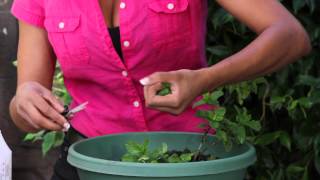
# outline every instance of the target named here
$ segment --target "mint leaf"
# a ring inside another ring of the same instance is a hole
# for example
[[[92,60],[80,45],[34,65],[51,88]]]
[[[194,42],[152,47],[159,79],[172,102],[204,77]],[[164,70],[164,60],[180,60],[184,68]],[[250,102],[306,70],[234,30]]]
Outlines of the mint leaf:
[[[181,154],[180,157],[181,162],[190,162],[191,161],[194,154],[195,153],[184,153],[186,154]]]
[[[42,149],[42,154],[45,156],[50,149],[52,148],[55,143],[55,132],[53,131],[51,132],[49,132],[45,134],[43,138]]]
[[[171,163],[177,163],[181,161],[179,155],[175,153],[173,154],[168,158],[168,162]]]
[[[163,82],[162,85],[162,89],[157,92],[156,94],[160,96],[165,96],[172,93],[171,88],[171,84],[167,82]]]

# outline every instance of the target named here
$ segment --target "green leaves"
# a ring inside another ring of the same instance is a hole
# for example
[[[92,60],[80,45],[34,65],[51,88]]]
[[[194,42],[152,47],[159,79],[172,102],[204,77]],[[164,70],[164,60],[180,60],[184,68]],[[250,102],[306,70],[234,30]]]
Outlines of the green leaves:
[[[267,133],[260,136],[256,138],[255,144],[265,146],[275,142],[277,140],[279,140],[280,144],[285,147],[290,151],[291,151],[291,139],[288,133],[284,131],[277,131],[275,132]]]
[[[189,153],[181,154],[179,157],[179,155],[175,153],[170,156],[168,158],[167,162],[170,163],[182,163],[189,162],[191,161],[194,154],[195,153]]]
[[[205,104],[218,106],[219,104],[219,103],[218,99],[222,97],[224,95],[223,91],[219,90],[218,90],[216,91],[215,91],[211,93],[207,93],[203,94],[202,99],[197,102],[193,104],[193,108],[200,106]]]
[[[218,122],[222,121],[224,118],[226,111],[226,109],[224,108],[219,108],[215,110],[214,111],[214,112],[210,114],[209,121]]]
[[[215,28],[217,29],[217,27],[232,21],[233,20],[233,16],[228,13],[223,9],[219,9],[219,10],[215,12],[215,14],[211,17],[213,17],[212,19],[212,23],[213,23]]]
[[[40,131],[36,133],[29,133],[25,136],[23,140],[26,141],[30,141],[34,142],[40,140],[44,139],[43,138],[43,136],[45,132],[43,129],[42,131]]]
[[[144,143],[140,144],[135,142],[131,142],[131,141],[126,144],[125,143],[126,150],[127,148],[127,153],[122,157],[122,161],[131,162],[143,162],[143,163],[152,161],[152,159],[150,159],[150,156],[148,150],[149,141],[147,140],[145,140]],[[162,152],[161,150],[160,152]]]
[[[42,153],[44,157],[48,152],[51,149],[59,146],[63,143],[64,137],[64,133],[62,132],[50,131],[52,132],[47,132],[44,130],[43,130],[36,133],[29,133],[25,136],[24,141],[31,141],[33,142],[38,141],[42,141]]]
[[[164,96],[172,93],[171,90],[171,84],[167,82],[163,82],[162,85],[162,89],[157,92],[157,95],[162,96]]]
[[[150,163],[178,163],[189,162],[191,161],[193,156],[194,156],[194,153],[190,152],[186,152],[182,153],[179,155],[178,153],[174,153],[170,154],[168,151],[168,147],[166,143],[162,143],[162,146],[152,151],[149,148],[149,142],[150,141],[146,140],[142,144],[135,142],[129,142],[125,145],[127,152],[127,153],[122,156],[121,161],[128,162]]]
[[[211,110],[198,110],[196,115],[199,117],[204,119],[208,121],[208,126],[204,128],[211,128],[216,130],[216,135],[217,139],[221,141],[224,145],[226,150],[229,152],[234,144],[242,144],[246,142],[248,135],[246,134],[250,133],[251,135],[251,130],[257,131],[261,131],[261,125],[259,121],[253,120],[251,116],[248,112],[246,108],[239,108],[236,106],[231,107],[236,113],[226,119],[227,113],[226,108],[220,107],[218,99],[222,97],[225,93],[221,90],[220,90],[209,93],[204,94],[202,99],[194,105],[194,107],[205,104],[213,105],[217,106]]]
[[[50,149],[54,146],[55,142],[55,132],[48,132],[50,133],[46,133],[43,138],[42,148],[42,152],[44,156],[49,150]]]

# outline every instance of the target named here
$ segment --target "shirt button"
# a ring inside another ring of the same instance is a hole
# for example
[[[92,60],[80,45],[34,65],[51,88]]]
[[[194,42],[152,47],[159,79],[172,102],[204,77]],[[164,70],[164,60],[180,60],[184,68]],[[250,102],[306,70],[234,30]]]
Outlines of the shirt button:
[[[139,101],[134,101],[133,103],[134,107],[139,107],[140,105]]]
[[[173,10],[174,8],[174,4],[173,3],[169,3],[168,2],[167,7],[169,10]]]
[[[120,4],[120,8],[123,9],[126,7],[126,3],[122,2]]]
[[[126,71],[122,71],[122,75],[125,77],[129,76],[128,75],[128,72]]]
[[[124,47],[129,47],[130,46],[130,42],[128,41],[124,41],[123,43]]]
[[[64,22],[60,22],[58,26],[60,29],[64,29],[65,25],[65,23]]]

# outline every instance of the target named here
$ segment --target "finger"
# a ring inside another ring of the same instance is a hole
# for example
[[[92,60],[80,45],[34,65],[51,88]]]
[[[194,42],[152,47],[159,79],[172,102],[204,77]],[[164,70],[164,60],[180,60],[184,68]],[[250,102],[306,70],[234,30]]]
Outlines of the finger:
[[[140,80],[140,82],[143,86],[152,85],[158,83],[164,82],[168,82],[170,81],[171,73],[169,72],[158,72],[154,73]]]
[[[55,122],[62,126],[62,127],[67,126],[68,121],[55,109],[44,99],[43,100],[42,96],[38,96],[36,95],[33,99],[35,106],[41,113],[43,115],[50,119],[50,120]]]
[[[25,120],[27,121],[25,123],[29,124],[29,125],[38,130],[40,129],[40,127],[34,123],[29,115],[25,112],[25,108],[23,106],[19,106],[17,109],[17,113]]]
[[[156,95],[151,97],[148,101],[147,107],[164,107],[175,108],[179,108],[180,106],[180,104],[177,99],[176,101],[176,96],[172,94],[171,94],[164,96],[160,96]]]
[[[182,113],[183,111],[183,109],[181,108],[178,109],[165,107],[155,107],[157,108],[153,108],[160,111],[169,113],[173,115],[178,115]]]
[[[30,106],[29,108],[28,106],[28,113],[32,121],[33,122],[39,126],[40,128],[50,130],[57,131],[61,131],[63,128],[58,124],[52,121],[41,114],[38,109],[34,106]]]
[[[42,92],[41,96],[52,105],[54,109],[60,113],[62,113],[64,110],[63,104],[61,104],[61,103],[50,91],[45,88],[43,88],[43,92]]]
[[[160,90],[162,88],[162,84],[160,83],[156,83],[158,84],[155,84],[151,86],[144,86],[143,91],[144,89],[144,95],[146,103],[147,105],[150,100],[150,97],[153,97],[156,92],[153,92],[155,91],[151,89],[156,89]]]

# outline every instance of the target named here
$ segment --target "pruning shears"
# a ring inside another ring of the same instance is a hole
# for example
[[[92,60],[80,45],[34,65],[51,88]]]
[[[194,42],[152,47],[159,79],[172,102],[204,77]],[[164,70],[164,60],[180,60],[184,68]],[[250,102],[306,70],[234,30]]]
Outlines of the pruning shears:
[[[87,104],[89,103],[87,102],[85,102],[71,109],[69,109],[69,106],[65,105],[64,107],[64,111],[60,114],[62,115],[67,119],[71,117],[76,113],[81,111],[85,109]]]

